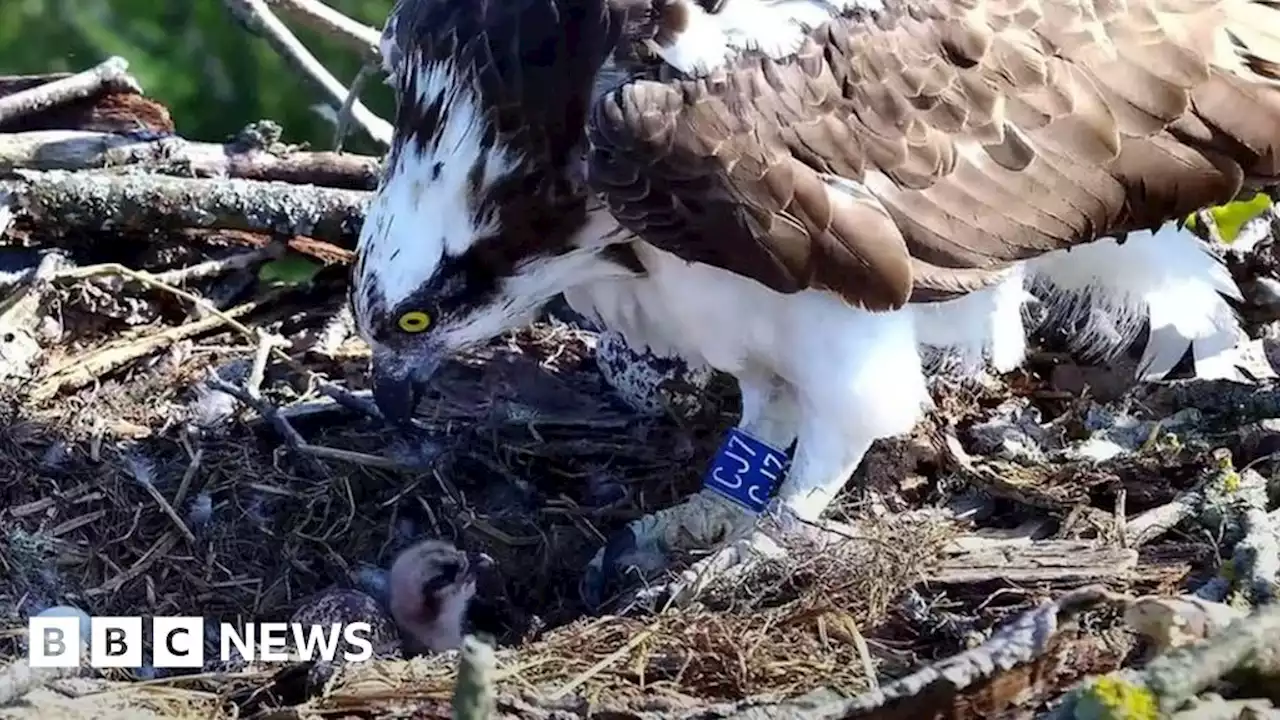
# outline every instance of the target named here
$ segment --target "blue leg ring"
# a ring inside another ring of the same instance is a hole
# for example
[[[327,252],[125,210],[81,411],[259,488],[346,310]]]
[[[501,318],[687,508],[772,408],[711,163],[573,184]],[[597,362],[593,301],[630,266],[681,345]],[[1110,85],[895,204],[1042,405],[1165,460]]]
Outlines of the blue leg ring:
[[[789,463],[789,458],[786,452],[779,450],[736,427],[731,429],[715,456],[711,468],[704,478],[703,486],[757,514],[764,511],[779,483],[786,473]]]

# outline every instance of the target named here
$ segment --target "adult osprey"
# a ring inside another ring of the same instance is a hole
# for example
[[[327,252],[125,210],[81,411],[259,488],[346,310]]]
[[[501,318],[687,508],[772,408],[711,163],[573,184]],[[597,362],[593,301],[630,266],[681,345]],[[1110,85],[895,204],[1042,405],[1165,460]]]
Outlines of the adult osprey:
[[[376,401],[389,419],[405,421],[442,358],[530,321],[555,294],[641,347],[711,365],[739,379],[743,414],[699,494],[630,525],[595,556],[588,574],[598,581],[616,566],[659,566],[673,547],[721,548],[701,565],[723,569],[817,520],[875,440],[910,431],[929,402],[921,354],[938,349],[1006,371],[1022,362],[1025,336],[1020,310],[1030,281],[1050,284],[1077,319],[1109,316],[1131,335],[1144,319],[1151,325],[1143,376],[1169,371],[1191,343],[1200,373],[1230,373],[1219,352],[1235,342],[1239,327],[1224,296],[1239,297],[1227,273],[1177,221],[1195,210],[1280,181],[1280,6],[1272,0],[724,0],[714,9],[687,0],[399,0],[384,30],[383,55],[398,101],[394,142],[360,237],[351,296],[360,331],[372,346]],[[594,89],[611,60],[636,59],[636,48],[649,49],[663,66],[604,90]],[[1097,323],[1085,325],[1083,344],[1108,343]]]

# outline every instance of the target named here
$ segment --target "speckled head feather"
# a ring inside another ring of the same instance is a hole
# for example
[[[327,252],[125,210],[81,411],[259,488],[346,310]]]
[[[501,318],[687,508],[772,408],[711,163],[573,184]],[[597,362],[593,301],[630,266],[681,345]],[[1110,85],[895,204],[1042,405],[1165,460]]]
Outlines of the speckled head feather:
[[[400,0],[383,34],[383,48],[398,102],[393,141],[359,241],[350,296],[358,329],[372,347],[392,385],[400,388],[407,374],[433,365],[441,357],[490,338],[530,318],[560,287],[562,279],[547,271],[547,266],[574,249],[571,240],[588,222],[588,199],[582,163],[587,113],[596,73],[621,32],[623,14],[600,0]],[[398,323],[405,312],[424,313],[428,326],[408,333]]]
[[[519,0],[512,2],[445,0],[400,0],[387,26],[386,36],[393,47],[392,82],[398,97],[394,139],[358,251],[353,299],[362,328],[377,339],[390,335],[398,309],[436,306],[442,318],[459,315],[490,300],[500,280],[537,255],[564,252],[566,239],[585,221],[587,198],[581,166],[588,101],[595,73],[617,36],[600,0]]]

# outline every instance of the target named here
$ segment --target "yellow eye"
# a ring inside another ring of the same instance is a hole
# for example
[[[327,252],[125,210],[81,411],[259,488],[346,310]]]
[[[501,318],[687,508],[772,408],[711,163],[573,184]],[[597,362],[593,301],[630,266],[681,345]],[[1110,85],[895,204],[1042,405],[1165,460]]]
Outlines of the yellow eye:
[[[427,313],[419,311],[410,311],[401,315],[398,321],[398,325],[401,330],[410,333],[417,333],[425,331],[431,325],[431,318]]]

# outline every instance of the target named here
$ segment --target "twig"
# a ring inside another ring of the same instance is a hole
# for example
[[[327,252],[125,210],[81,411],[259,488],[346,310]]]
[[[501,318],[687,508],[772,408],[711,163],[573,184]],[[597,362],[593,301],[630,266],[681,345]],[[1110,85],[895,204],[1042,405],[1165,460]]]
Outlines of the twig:
[[[1181,492],[1170,502],[1146,511],[1127,521],[1124,539],[1125,547],[1135,548],[1154,540],[1167,532],[1185,520],[1196,515],[1204,502],[1203,490],[1199,486],[1190,490]]]
[[[454,720],[486,720],[494,715],[496,708],[495,678],[496,658],[493,648],[473,635],[469,635],[464,638],[460,652],[458,675],[452,703]]]
[[[1188,708],[1171,717],[1171,720],[1247,720],[1269,718],[1273,719],[1277,717],[1273,704],[1268,699],[1239,699],[1227,700],[1219,696],[1209,695],[1205,699],[1193,698]]]
[[[141,482],[144,488],[164,513],[171,521],[189,544],[194,545],[196,541],[195,536],[174,508],[151,482]]]
[[[337,113],[334,121],[335,129],[333,145],[335,152],[341,152],[348,133],[354,105],[369,77],[381,67],[377,60],[369,60],[363,64],[352,82],[347,95]]]
[[[940,561],[928,576],[930,584],[966,585],[994,581],[1013,584],[1062,583],[1076,584],[1123,580],[1130,577],[1138,562],[1138,550],[1102,546],[1086,541],[1043,540],[1022,546],[1003,546],[980,548],[955,554]]]
[[[1216,488],[1224,488],[1232,475],[1238,483],[1242,477],[1234,468],[1230,452],[1223,449],[1217,449],[1212,454],[1217,465],[1207,470],[1199,482],[1190,489],[1179,493],[1170,502],[1146,511],[1126,521],[1125,547],[1138,547],[1159,537],[1184,521],[1202,514],[1209,501],[1209,493]]]
[[[1243,591],[1246,598],[1255,605],[1273,602],[1277,595],[1280,570],[1280,529],[1263,508],[1250,507],[1243,512],[1240,522],[1246,535],[1236,544],[1231,561],[1231,573],[1236,587]]]
[[[177,286],[226,274],[237,270],[249,268],[271,258],[275,254],[268,247],[234,255],[219,259],[211,260],[182,268],[178,268],[153,274],[153,278],[156,282],[168,285]]]
[[[350,410],[379,420],[383,419],[381,413],[371,398],[371,393],[365,392],[362,397],[329,382],[321,381],[317,389],[323,394],[331,398],[340,405]]]
[[[419,468],[388,458],[359,452],[304,443],[296,448],[299,451],[313,456],[345,461],[358,465],[394,471],[413,471]]]
[[[85,596],[92,597],[115,592],[128,583],[145,573],[148,568],[157,561],[167,557],[178,541],[175,535],[171,532],[167,532],[152,545],[131,567],[121,574],[115,575],[98,587],[85,591]]]
[[[1225,604],[1207,601],[1191,594],[1171,597],[1148,596],[1135,599],[1124,612],[1125,623],[1148,641],[1157,652],[1161,652],[1203,640],[1220,632],[1236,620],[1245,616],[1245,612]]]
[[[237,320],[235,316],[246,313],[263,302],[246,304],[231,311],[224,312],[205,300],[189,292],[165,283],[148,273],[112,263],[72,269],[58,273],[56,279],[60,281],[88,278],[104,274],[116,274],[164,291],[191,302],[208,312],[213,317],[166,331],[171,332],[217,320],[235,330],[247,339],[257,340],[259,335],[255,331]],[[278,344],[272,344],[269,350],[292,369],[317,380],[319,391],[347,408],[374,418],[381,419],[381,414],[371,400],[359,397],[325,380],[284,353]],[[301,446],[310,447],[283,417],[271,407],[269,412],[260,414],[279,428],[287,441],[291,436],[296,441],[295,447]],[[259,402],[239,387],[227,393],[256,409]]]
[[[126,166],[142,168],[155,173],[188,177],[225,177],[315,185],[356,190],[373,190],[377,185],[380,162],[378,158],[356,154],[256,147],[239,140],[224,144],[198,142],[172,136],[156,139],[140,139],[134,136],[82,130],[35,130],[0,135],[0,170],[79,170]]]
[[[106,87],[117,87],[126,88],[140,94],[141,89],[134,80],[127,75],[128,62],[121,57],[113,56],[95,67],[69,77],[44,84],[0,98],[0,123],[37,113],[62,104],[89,97]]]
[[[144,271],[137,271],[117,263],[104,263],[60,272],[56,279],[62,281],[85,279],[102,275],[118,275],[154,288],[163,290],[175,296],[186,300],[200,307],[229,326],[249,338],[256,339],[254,331],[237,320],[233,311],[224,312],[204,299],[192,293],[169,284]]]
[[[267,4],[285,11],[315,29],[326,33],[349,44],[352,48],[367,54],[372,57],[377,57],[381,34],[375,29],[350,18],[317,0],[266,0]]]
[[[326,457],[346,460],[362,464],[396,470],[407,469],[402,465],[386,459],[352,452],[310,445],[275,406],[260,398],[252,395],[244,388],[227,382],[211,372],[207,382],[211,388],[225,393],[237,399],[266,419],[283,439],[290,449],[302,456],[307,463],[320,473],[326,472],[324,466],[315,458]]]
[[[90,384],[103,375],[119,368],[128,363],[151,354],[178,341],[200,335],[232,322],[241,324],[233,318],[247,314],[263,304],[264,300],[244,304],[208,318],[163,330],[135,340],[111,344],[97,349],[61,365],[49,372],[31,392],[31,397],[38,400],[48,399],[67,389],[75,389]]]
[[[187,227],[218,228],[302,235],[354,245],[368,196],[366,192],[240,179],[201,180],[144,174],[114,175],[93,172],[17,171],[18,180],[0,180],[0,190],[8,189],[17,193],[21,209],[35,221],[60,229],[104,230],[125,228],[152,231],[161,227]]]
[[[930,717],[944,715],[939,704],[948,702],[947,696],[972,688],[980,688],[983,680],[1003,671],[1032,662],[1050,650],[1056,637],[1059,624],[1064,617],[1103,603],[1120,602],[1124,597],[1095,586],[1078,589],[1026,613],[1000,628],[982,645],[936,663],[852,700],[830,704],[813,713],[813,717],[830,718],[874,717],[873,710],[893,708],[886,716],[901,717]],[[985,702],[981,705],[996,713],[1004,708],[988,706]],[[1004,688],[1005,692],[1016,693],[1019,688]]]
[[[653,625],[630,638],[628,642],[561,686],[549,695],[549,699],[553,701],[564,697],[581,685],[628,654],[651,636],[655,630]]]
[[[250,371],[245,383],[245,389],[251,396],[257,399],[261,399],[261,386],[264,380],[266,369],[274,347],[288,347],[288,341],[281,337],[258,330],[258,344]]]
[[[210,388],[223,392],[237,399],[269,421],[291,449],[297,449],[307,445],[306,441],[296,429],[284,418],[280,414],[275,407],[263,400],[250,394],[246,389],[225,381],[214,373],[210,373],[207,382]]]
[[[223,0],[227,7],[249,30],[264,37],[287,62],[320,86],[335,104],[341,105],[350,93],[318,60],[271,10],[265,0]],[[371,112],[365,105],[357,100],[352,104],[352,118],[366,134],[385,148],[390,146],[393,133],[391,125]]]
[[[174,504],[178,506],[182,506],[190,489],[192,483],[201,466],[203,458],[203,447],[197,447],[186,470],[185,470],[174,498]]]

